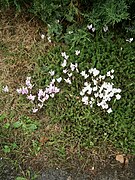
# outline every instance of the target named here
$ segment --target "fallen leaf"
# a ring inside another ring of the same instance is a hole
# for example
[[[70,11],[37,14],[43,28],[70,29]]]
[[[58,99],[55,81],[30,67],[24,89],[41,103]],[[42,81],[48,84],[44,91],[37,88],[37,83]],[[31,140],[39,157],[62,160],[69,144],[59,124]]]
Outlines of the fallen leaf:
[[[49,139],[49,138],[42,136],[39,141],[41,144],[42,145],[48,141]]]
[[[45,131],[49,131],[50,129],[50,125],[48,125],[47,127],[46,125]]]
[[[127,157],[125,158],[125,162],[124,162],[126,166],[129,162],[129,161]]]
[[[124,156],[122,155],[116,155],[116,160],[120,162],[120,163],[124,163],[125,161]]]

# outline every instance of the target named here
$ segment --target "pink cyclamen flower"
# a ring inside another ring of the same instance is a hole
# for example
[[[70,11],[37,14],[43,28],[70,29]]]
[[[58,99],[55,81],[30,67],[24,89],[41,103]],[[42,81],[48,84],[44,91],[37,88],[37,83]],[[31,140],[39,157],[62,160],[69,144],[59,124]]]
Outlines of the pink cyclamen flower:
[[[27,99],[33,101],[34,101],[36,96],[35,96],[31,94],[27,96]]]
[[[32,89],[33,86],[30,81],[31,81],[31,77],[27,77],[26,80],[26,86],[30,89]]]
[[[38,97],[45,96],[45,92],[41,89],[39,89],[38,93]]]
[[[28,88],[26,87],[22,87],[21,95],[22,94],[28,94]]]

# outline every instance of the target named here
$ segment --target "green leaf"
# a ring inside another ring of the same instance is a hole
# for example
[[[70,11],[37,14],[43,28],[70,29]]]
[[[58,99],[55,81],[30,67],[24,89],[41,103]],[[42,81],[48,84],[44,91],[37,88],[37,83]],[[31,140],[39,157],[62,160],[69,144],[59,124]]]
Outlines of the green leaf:
[[[13,126],[15,128],[19,128],[22,124],[22,122],[18,121],[14,123]]]
[[[26,178],[22,177],[18,177],[14,180],[28,180]]]
[[[6,129],[8,129],[10,127],[10,123],[6,123],[3,127]]]
[[[9,146],[5,145],[3,151],[6,153],[10,153],[10,149],[11,150]]]

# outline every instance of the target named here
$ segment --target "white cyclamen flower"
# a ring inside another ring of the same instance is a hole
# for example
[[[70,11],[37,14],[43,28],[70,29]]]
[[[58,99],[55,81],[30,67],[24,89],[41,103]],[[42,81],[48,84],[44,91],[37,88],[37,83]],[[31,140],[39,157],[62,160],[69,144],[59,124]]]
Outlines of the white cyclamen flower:
[[[112,109],[110,107],[107,111],[107,113],[111,114],[110,113],[112,112]]]
[[[87,26],[87,27],[90,31],[92,28],[92,24],[88,25]]]
[[[41,39],[44,39],[45,37],[45,35],[43,34],[41,34]]]
[[[65,54],[67,53],[63,52],[61,53],[62,57],[64,57],[66,60],[70,57],[67,55]]]
[[[100,71],[95,68],[93,70],[93,75],[94,77],[98,75],[100,72]]]
[[[80,54],[80,50],[76,50],[75,53],[77,56]]]
[[[59,83],[62,81],[62,78],[60,77],[55,80]]]
[[[83,98],[82,96],[82,102],[86,105],[88,105],[88,96],[84,96]]]
[[[4,85],[2,90],[4,91],[2,92],[9,92],[9,89],[7,85],[4,87]]]
[[[50,72],[49,70],[49,73],[52,77],[53,75],[54,77],[55,71],[51,70]]]
[[[133,41],[133,38],[130,38],[125,40],[130,43]]]
[[[67,63],[66,59],[64,59],[63,63],[61,65],[62,67],[66,67]]]
[[[39,110],[37,108],[33,108],[32,111],[34,113],[35,113]]]
[[[68,34],[72,34],[73,32],[74,31],[69,31]]]
[[[108,26],[104,26],[106,27],[103,27],[104,32],[107,32],[108,30]]]
[[[80,74],[86,79],[90,76],[84,72],[86,71],[82,71]]]
[[[92,32],[95,32],[96,29],[94,28],[92,28]]]
[[[71,71],[74,71],[76,69],[76,65],[75,65],[71,63],[70,65]]]
[[[69,79],[64,79],[64,80],[66,83],[71,84],[71,80],[68,78]]]
[[[66,69],[64,69],[63,72],[65,74],[69,71]]]
[[[119,94],[117,94],[116,97],[117,100],[121,99],[121,95]]]
[[[51,44],[51,37],[49,36],[47,38],[49,43],[50,42]]]

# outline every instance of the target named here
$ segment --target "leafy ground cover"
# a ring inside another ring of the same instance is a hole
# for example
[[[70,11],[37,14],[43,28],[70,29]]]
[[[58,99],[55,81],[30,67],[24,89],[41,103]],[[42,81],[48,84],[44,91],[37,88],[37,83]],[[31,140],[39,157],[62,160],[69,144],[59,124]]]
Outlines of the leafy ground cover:
[[[16,16],[11,9],[5,13],[1,11],[0,34],[0,86],[1,90],[0,97],[0,130],[1,148],[0,150],[2,158],[9,158],[19,168],[21,175],[30,178],[30,166],[37,171],[41,171],[45,167],[54,166],[61,167],[65,163],[65,169],[74,169],[80,167],[79,171],[91,171],[94,175],[100,170],[99,165],[102,169],[111,158],[115,158],[116,154],[122,153],[130,159],[135,152],[135,135],[134,131],[135,127],[134,116],[134,77],[135,43],[128,34],[118,33],[119,30],[110,29],[106,32],[98,33],[91,31],[91,27],[86,25],[77,27],[72,26],[59,38],[59,28],[58,28],[54,35],[53,26],[47,27],[39,20],[38,20],[30,14],[20,14]],[[112,109],[112,113],[107,113],[105,107],[104,109],[94,103],[93,108],[87,105],[87,101],[82,101],[82,97],[80,94],[86,80],[85,76],[91,68],[99,70],[103,76],[109,71],[114,70],[113,77],[106,82],[112,82],[115,88],[121,88],[119,101],[114,96],[108,104]],[[37,105],[37,101],[33,103],[27,99],[27,94],[18,94],[16,90],[25,86],[27,77],[31,77],[31,82],[33,86],[33,95],[37,95],[40,89],[44,89],[52,80],[62,78],[62,83],[57,81],[56,85],[61,91],[55,94],[55,98],[50,98],[43,104],[45,105],[34,114],[31,110]],[[78,68],[79,73],[70,70],[70,73],[74,73],[72,77],[63,72],[65,64],[68,64],[68,68]],[[8,86],[10,92],[4,92],[2,88]],[[59,23],[53,22],[58,27]],[[71,86],[69,80],[73,81]],[[61,54],[64,51],[66,55]],[[54,41],[60,39],[59,42]]]

